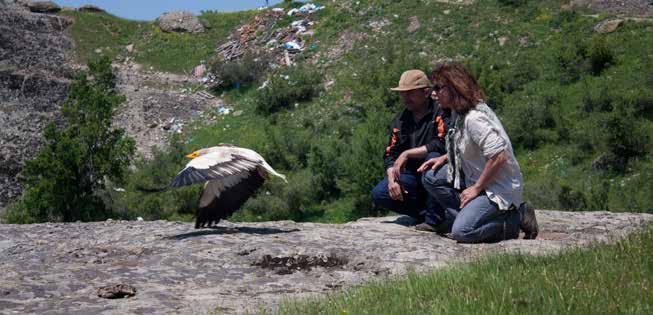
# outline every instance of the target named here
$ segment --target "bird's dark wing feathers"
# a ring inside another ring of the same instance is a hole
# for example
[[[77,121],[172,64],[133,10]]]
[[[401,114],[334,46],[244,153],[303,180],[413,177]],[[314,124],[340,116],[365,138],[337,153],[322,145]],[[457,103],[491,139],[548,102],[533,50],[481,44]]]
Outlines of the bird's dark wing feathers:
[[[233,186],[227,188],[216,198],[208,205],[199,209],[197,215],[195,228],[201,228],[205,226],[209,226],[220,221],[227,218],[241,207],[257,189],[261,187],[265,179],[257,169],[249,170],[249,175]]]
[[[180,172],[172,181],[170,185],[172,187],[177,187],[206,182],[210,180],[220,180],[230,175],[223,170],[228,169],[234,171],[250,171],[251,169],[255,169],[259,161],[254,161],[244,156],[234,154],[233,159],[225,162],[215,164],[207,169],[199,169],[192,167],[187,167]],[[247,170],[241,170],[244,164]]]

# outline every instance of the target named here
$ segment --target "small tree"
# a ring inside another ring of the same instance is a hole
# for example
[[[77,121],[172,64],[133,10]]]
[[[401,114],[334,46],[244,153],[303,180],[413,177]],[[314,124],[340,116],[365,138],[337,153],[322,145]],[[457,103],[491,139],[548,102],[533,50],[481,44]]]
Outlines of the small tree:
[[[63,221],[68,222],[78,220],[87,221],[105,218],[108,214],[102,201],[97,195],[98,191],[104,188],[107,180],[119,182],[123,180],[126,168],[134,151],[134,141],[125,135],[125,130],[111,127],[112,118],[116,108],[126,99],[115,91],[115,78],[111,70],[111,62],[107,57],[98,61],[89,63],[89,71],[80,73],[71,86],[68,97],[62,107],[62,113],[66,124],[59,128],[52,122],[44,130],[45,143],[33,160],[27,162],[24,169],[24,180],[25,192],[21,200],[10,207],[7,217],[8,222],[25,223],[51,221]]]

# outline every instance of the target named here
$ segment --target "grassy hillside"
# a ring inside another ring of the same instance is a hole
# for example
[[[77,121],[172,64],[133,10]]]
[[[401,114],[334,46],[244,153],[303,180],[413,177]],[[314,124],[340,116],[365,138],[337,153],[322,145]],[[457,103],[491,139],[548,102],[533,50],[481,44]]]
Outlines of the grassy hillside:
[[[653,67],[651,23],[627,21],[613,33],[599,34],[592,28],[605,17],[560,9],[566,1],[478,1],[472,5],[453,5],[430,1],[364,1],[333,2],[312,18],[315,22],[314,48],[304,51],[297,66],[270,71],[268,75],[237,89],[221,90],[227,103],[244,114],[223,116],[216,125],[202,126],[176,139],[170,152],[163,152],[152,161],[141,161],[125,194],[113,194],[117,209],[126,213],[145,213],[148,218],[172,217],[193,212],[199,194],[196,188],[168,193],[143,192],[142,187],[163,187],[185,162],[181,153],[225,142],[253,148],[262,153],[275,168],[289,175],[290,185],[272,180],[233,218],[239,220],[293,219],[338,222],[379,213],[373,209],[369,192],[383,176],[382,157],[388,121],[402,107],[397,94],[390,91],[404,70],[418,68],[429,73],[437,61],[451,59],[464,62],[478,78],[511,137],[526,181],[526,197],[538,208],[653,212],[653,164],[651,152],[653,129]],[[188,70],[200,60],[207,57],[233,26],[256,12],[228,14],[205,13],[202,18],[225,22],[204,35],[176,35],[159,33],[151,23],[129,22],[110,17],[76,13],[78,22],[88,19],[95,27],[75,27],[73,33],[80,44],[80,57],[87,58],[95,48],[88,30],[103,29],[98,25],[109,25],[102,31],[115,37],[100,46],[119,47],[131,41],[136,44],[136,60],[162,70]],[[411,22],[418,19],[420,25],[413,33],[406,30]],[[267,88],[257,89],[267,79]]]
[[[62,13],[74,18],[75,22],[71,28],[71,32],[75,41],[78,60],[83,63],[103,55],[111,57],[122,56],[132,56],[135,61],[162,71],[177,72],[190,71],[202,61],[207,59],[213,54],[218,42],[224,40],[235,27],[253,15],[255,11],[244,11],[231,13],[203,12],[198,18],[207,27],[205,32],[199,34],[177,33],[165,33],[159,29],[157,21],[148,22],[127,20],[105,13],[68,11]],[[127,53],[125,47],[130,44],[134,45],[134,53]]]
[[[653,248],[653,230],[650,226],[643,234],[633,236],[614,245],[597,245],[587,249],[573,249],[558,255],[535,257],[527,255],[497,255],[475,262],[441,270],[425,275],[412,274],[405,278],[366,284],[342,293],[334,294],[325,298],[288,301],[279,308],[278,314],[531,314],[650,314],[653,310],[653,257],[649,254]]]

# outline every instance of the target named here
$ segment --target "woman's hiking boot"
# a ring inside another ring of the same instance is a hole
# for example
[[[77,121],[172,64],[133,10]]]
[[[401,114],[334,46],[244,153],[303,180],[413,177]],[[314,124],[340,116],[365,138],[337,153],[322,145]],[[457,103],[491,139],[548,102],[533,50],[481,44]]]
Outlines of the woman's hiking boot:
[[[430,232],[436,232],[436,227],[427,223],[423,222],[422,223],[415,225],[415,227],[414,228],[419,231]]]
[[[432,225],[424,222],[415,226],[414,228],[419,231],[429,232],[436,233],[442,235],[443,235],[450,232],[450,226],[448,229],[448,224],[446,224],[446,222],[441,223],[437,225]]]
[[[538,236],[539,229],[534,209],[531,205],[525,202],[520,205],[519,211],[521,216],[521,224],[520,228],[525,234],[524,239],[534,239]]]

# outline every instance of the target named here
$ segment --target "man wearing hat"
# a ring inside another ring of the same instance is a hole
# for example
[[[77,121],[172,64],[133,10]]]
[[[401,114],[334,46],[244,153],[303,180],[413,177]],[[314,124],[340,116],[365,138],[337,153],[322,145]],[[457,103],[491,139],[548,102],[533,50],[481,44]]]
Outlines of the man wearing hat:
[[[397,87],[390,89],[399,92],[405,109],[396,115],[390,124],[389,133],[389,141],[384,153],[384,165],[386,172],[386,176],[372,191],[373,200],[377,206],[402,214],[413,217],[419,223],[415,229],[434,232],[447,232],[438,230],[439,224],[443,221],[444,214],[438,203],[425,192],[421,182],[421,174],[416,171],[424,160],[446,154],[446,148],[444,140],[451,114],[449,110],[440,109],[438,105],[430,99],[430,82],[424,72],[420,70],[409,70],[402,74]]]

